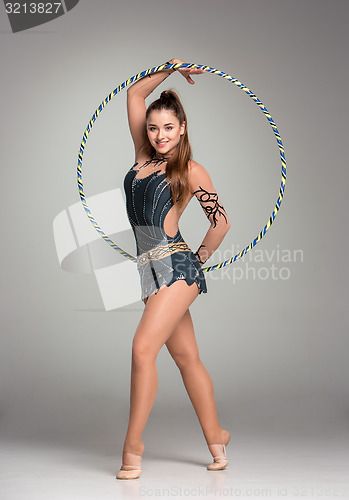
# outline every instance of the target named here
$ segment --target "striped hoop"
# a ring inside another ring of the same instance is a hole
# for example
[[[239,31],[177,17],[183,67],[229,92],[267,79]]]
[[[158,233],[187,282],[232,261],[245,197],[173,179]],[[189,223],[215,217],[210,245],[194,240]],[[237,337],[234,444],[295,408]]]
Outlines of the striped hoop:
[[[259,107],[265,115],[274,132],[280,153],[281,163],[281,184],[276,204],[265,226],[249,245],[240,252],[227,260],[217,264],[203,268],[202,271],[206,272],[221,268],[238,260],[256,245],[263,237],[273,222],[278,212],[283,198],[286,179],[286,162],[283,144],[277,127],[269,112],[255,94],[239,81],[227,74],[219,70],[204,65],[200,65],[192,63],[177,63],[173,64],[163,64],[144,71],[130,78],[120,85],[105,98],[94,113],[85,130],[82,139],[78,156],[77,177],[79,194],[86,213],[92,224],[105,241],[117,251],[125,257],[137,263],[137,258],[124,251],[111,240],[103,231],[94,219],[88,206],[85,197],[82,180],[82,171],[84,148],[89,134],[97,118],[104,108],[112,99],[116,95],[127,86],[149,74],[169,69],[190,68],[198,68],[212,74],[217,75],[236,85],[246,93]]]

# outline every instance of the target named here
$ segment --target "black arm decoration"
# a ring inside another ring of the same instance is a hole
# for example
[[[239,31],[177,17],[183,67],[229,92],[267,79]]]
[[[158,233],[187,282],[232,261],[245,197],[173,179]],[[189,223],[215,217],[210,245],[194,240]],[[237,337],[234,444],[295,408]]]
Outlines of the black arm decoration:
[[[206,261],[202,261],[200,256],[199,253],[198,253],[201,247],[205,247],[205,245],[201,244],[197,251],[194,254],[198,259],[201,265],[202,263],[202,266],[205,262]]]
[[[216,219],[217,214],[223,215],[227,223],[227,218],[225,214],[225,210],[223,206],[218,203],[218,197],[217,193],[210,193],[204,189],[200,186],[198,187],[201,188],[197,190],[192,194],[201,193],[197,197],[200,203],[210,203],[213,205],[208,205],[206,206],[202,205],[205,212],[208,218],[211,214],[213,216],[214,226],[215,228],[218,221],[217,217]]]

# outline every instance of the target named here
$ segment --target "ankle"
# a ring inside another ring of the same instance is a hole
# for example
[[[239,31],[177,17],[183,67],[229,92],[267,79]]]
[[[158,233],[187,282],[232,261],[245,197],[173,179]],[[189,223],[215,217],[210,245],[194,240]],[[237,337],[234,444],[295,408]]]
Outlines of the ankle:
[[[220,428],[215,431],[211,432],[206,436],[205,436],[207,444],[207,445],[214,444],[222,444],[226,445],[229,443],[230,439],[230,432],[222,428]]]
[[[130,438],[126,437],[124,444],[123,451],[123,453],[132,453],[138,455],[142,455],[144,451],[144,444],[140,439]]]

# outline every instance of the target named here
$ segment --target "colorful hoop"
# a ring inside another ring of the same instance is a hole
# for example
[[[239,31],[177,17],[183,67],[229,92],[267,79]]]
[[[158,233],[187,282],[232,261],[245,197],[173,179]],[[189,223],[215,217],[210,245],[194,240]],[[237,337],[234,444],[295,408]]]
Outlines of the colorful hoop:
[[[244,90],[249,97],[258,105],[265,115],[275,135],[281,158],[281,184],[277,201],[268,222],[254,240],[244,249],[233,257],[221,263],[202,268],[202,272],[206,272],[221,268],[238,260],[256,245],[262,238],[273,222],[281,205],[284,193],[286,178],[286,162],[283,144],[279,132],[275,123],[270,114],[261,101],[257,98],[255,94],[235,78],[219,70],[204,65],[200,65],[192,63],[176,63],[174,64],[164,64],[144,71],[130,78],[120,85],[104,99],[95,112],[89,122],[83,136],[78,156],[77,178],[79,194],[86,213],[94,227],[105,240],[111,246],[125,257],[136,263],[137,259],[116,245],[102,230],[93,217],[86,201],[82,181],[82,169],[84,149],[89,133],[92,128],[95,121],[104,108],[111,100],[118,93],[127,86],[149,74],[169,69],[188,68],[198,68],[202,69],[206,72],[220,76]]]

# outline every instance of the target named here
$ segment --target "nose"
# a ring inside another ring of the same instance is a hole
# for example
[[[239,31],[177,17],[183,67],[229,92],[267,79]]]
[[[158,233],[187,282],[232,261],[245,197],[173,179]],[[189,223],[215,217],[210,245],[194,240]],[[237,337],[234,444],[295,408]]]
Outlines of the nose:
[[[160,129],[159,130],[157,136],[157,138],[158,142],[159,142],[165,138],[165,135],[164,130]]]

